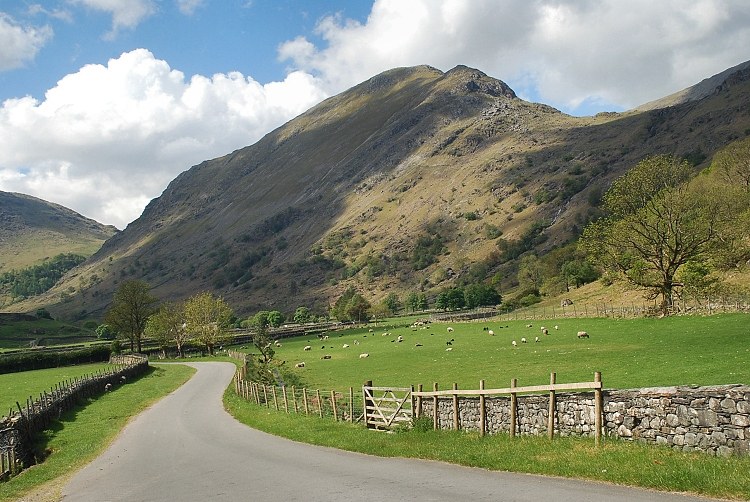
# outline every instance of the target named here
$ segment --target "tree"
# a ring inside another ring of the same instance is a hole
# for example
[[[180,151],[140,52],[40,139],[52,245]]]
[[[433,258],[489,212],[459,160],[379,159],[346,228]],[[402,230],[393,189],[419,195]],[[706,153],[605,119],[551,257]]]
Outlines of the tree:
[[[444,310],[457,310],[463,308],[465,305],[464,288],[456,287],[458,288],[451,288],[441,291],[438,295],[435,302],[435,307]]]
[[[750,136],[745,139],[731,143],[718,152],[713,159],[711,168],[719,171],[726,181],[730,184],[738,184],[743,187],[745,192],[750,192]]]
[[[713,247],[719,244],[718,230],[731,213],[726,200],[703,176],[691,183],[692,169],[688,162],[664,155],[645,159],[614,183],[604,196],[603,207],[607,215],[585,227],[580,243],[583,249],[604,268],[615,271],[632,284],[647,291],[647,296],[652,299],[660,297],[662,312],[667,315],[672,304],[673,290],[678,284],[674,277],[688,261],[707,259]]]
[[[145,281],[137,280],[123,282],[114,294],[112,306],[105,316],[105,322],[109,324],[120,334],[128,338],[131,351],[142,351],[142,339],[148,317],[155,311],[155,305],[158,300],[150,294],[150,286]]]
[[[501,297],[492,286],[481,283],[471,284],[464,289],[464,300],[466,308],[474,308],[484,306],[498,305],[501,301]]]
[[[349,301],[346,305],[345,313],[348,320],[355,320],[362,323],[362,319],[369,319],[369,312],[371,305],[360,293],[356,293]]]
[[[391,291],[385,298],[382,303],[386,308],[391,315],[395,315],[401,308],[401,303],[399,298],[397,294]]]
[[[251,318],[252,342],[258,352],[252,360],[252,366],[250,370],[254,379],[263,383],[273,384],[275,381],[273,371],[275,367],[274,358],[275,353],[272,341],[268,333],[268,317],[266,312],[261,311]]]
[[[98,339],[103,340],[113,340],[116,336],[116,331],[110,325],[106,324],[100,324],[95,330]]]
[[[146,328],[146,333],[158,341],[163,352],[172,344],[174,344],[179,357],[183,357],[183,348],[187,338],[184,306],[171,302],[163,304],[149,319]]]
[[[538,292],[543,282],[544,277],[542,263],[536,255],[529,254],[523,257],[520,262],[517,277],[519,284],[519,289],[524,290],[533,290]]]
[[[285,319],[284,315],[279,311],[274,310],[269,312],[267,317],[268,323],[271,327],[277,328],[281,326]]]
[[[313,316],[309,308],[304,306],[299,306],[295,311],[293,319],[295,323],[300,324],[304,324],[313,321]]]
[[[209,355],[213,355],[215,345],[223,339],[230,324],[233,314],[231,307],[221,298],[216,298],[207,291],[190,297],[185,303],[184,310],[186,329],[187,333],[202,343],[205,347]]]

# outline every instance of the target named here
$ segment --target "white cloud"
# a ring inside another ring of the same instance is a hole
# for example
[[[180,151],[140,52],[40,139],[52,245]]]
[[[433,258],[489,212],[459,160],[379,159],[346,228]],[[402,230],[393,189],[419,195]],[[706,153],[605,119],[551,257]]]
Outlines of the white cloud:
[[[176,0],[176,3],[181,13],[189,16],[194,14],[196,10],[204,5],[204,0]]]
[[[37,27],[20,25],[10,16],[0,11],[0,71],[8,70],[21,67],[28,62],[33,60],[38,52],[54,34],[50,26]]]
[[[219,74],[208,77],[197,75],[189,79],[143,48],[110,60],[107,65],[88,65],[65,77],[39,101],[29,97],[5,101],[0,108],[0,190],[25,193],[62,204],[97,220],[123,227],[138,216],[149,200],[158,195],[175,176],[190,166],[255,142],[270,130],[302,112],[325,97],[317,81],[307,73],[293,72],[282,81],[263,85],[239,73]]]
[[[446,70],[458,64],[473,66],[512,85],[520,95],[540,100],[573,111],[582,103],[606,103],[623,108],[628,108],[682,89],[747,59],[750,45],[750,7],[742,0],[698,0],[686,3],[682,0],[633,0],[626,2],[615,0],[563,2],[556,0],[475,1],[445,0],[376,0],[366,23],[358,23],[331,16],[319,21],[318,33],[324,42],[320,47],[302,36],[284,43],[279,47],[279,58],[297,68],[318,76],[330,92],[337,92],[391,67],[427,64]]]
[[[72,4],[83,5],[91,9],[107,13],[112,16],[112,27],[111,31],[105,34],[105,38],[110,39],[116,37],[121,28],[133,29],[143,20],[156,13],[156,7],[152,0],[69,0]]]

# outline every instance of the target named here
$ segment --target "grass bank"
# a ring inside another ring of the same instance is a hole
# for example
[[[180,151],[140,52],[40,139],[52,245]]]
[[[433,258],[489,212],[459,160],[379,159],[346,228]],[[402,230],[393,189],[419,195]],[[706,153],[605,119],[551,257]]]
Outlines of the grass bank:
[[[593,480],[665,491],[683,492],[739,500],[750,500],[750,458],[716,458],[701,454],[689,454],[651,446],[615,440],[606,441],[602,447],[596,449],[591,438],[557,438],[551,441],[541,437],[520,437],[512,439],[507,435],[480,436],[476,433],[444,431],[434,431],[420,423],[412,430],[389,434],[365,430],[362,425],[337,422],[298,415],[288,415],[251,404],[237,397],[230,386],[225,394],[224,401],[226,409],[241,422],[251,427],[297,441],[386,457],[406,457],[434,460],[487,469]]]
[[[26,500],[59,500],[59,494],[65,482],[72,474],[92,460],[109,445],[129,420],[159,399],[176,389],[191,377],[195,369],[182,365],[152,366],[145,375],[111,392],[81,405],[64,414],[54,428],[43,432],[37,444],[37,449],[49,455],[43,462],[26,470],[19,475],[0,485],[0,502],[16,500],[22,497]]]

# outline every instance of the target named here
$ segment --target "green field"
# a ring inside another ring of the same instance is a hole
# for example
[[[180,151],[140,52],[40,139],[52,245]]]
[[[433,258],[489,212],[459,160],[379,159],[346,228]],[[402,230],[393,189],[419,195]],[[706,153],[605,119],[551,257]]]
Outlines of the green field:
[[[48,390],[54,385],[70,379],[99,371],[111,367],[105,363],[91,364],[58,368],[52,368],[39,370],[5,374],[0,374],[0,415],[7,415],[10,408],[16,409],[16,401],[24,405],[28,396],[33,396],[36,400],[41,392]]]
[[[529,321],[434,323],[424,329],[381,324],[370,332],[366,328],[327,333],[330,339],[322,341],[314,337],[301,337],[281,341],[282,347],[276,349],[276,357],[291,367],[304,360],[305,368],[295,370],[308,387],[335,389],[360,386],[366,380],[372,380],[375,385],[396,386],[423,385],[430,388],[434,382],[447,389],[455,382],[462,388],[477,388],[480,380],[485,379],[487,388],[508,387],[512,378],[517,378],[519,385],[548,384],[550,372],[557,372],[557,382],[592,381],[594,371],[601,371],[605,388],[632,388],[677,385],[750,384],[750,331],[750,314],[728,314],[708,317],[675,317],[659,319],[560,319],[548,321]],[[578,330],[588,331],[590,339],[577,339]],[[550,335],[542,336],[540,326],[547,326]],[[446,342],[452,339],[451,351],[446,351]],[[360,353],[369,353],[369,358],[359,359]],[[488,334],[484,326],[494,331],[494,337]],[[311,351],[303,351],[305,345],[313,346]],[[511,343],[513,339],[519,344],[515,349]],[[331,359],[323,360],[322,355],[331,355]],[[404,342],[395,341],[400,334]],[[529,341],[521,344],[522,336]]]
[[[34,344],[42,346],[73,344],[92,342],[97,340],[96,334],[92,331],[72,324],[50,319],[37,319],[33,321],[23,320],[14,321],[0,319],[0,350],[5,349],[27,348]]]

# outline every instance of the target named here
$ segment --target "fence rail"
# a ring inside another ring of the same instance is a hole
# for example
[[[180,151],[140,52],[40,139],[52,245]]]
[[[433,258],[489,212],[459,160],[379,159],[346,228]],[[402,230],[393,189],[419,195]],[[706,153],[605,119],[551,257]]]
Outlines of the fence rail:
[[[65,412],[75,406],[79,399],[96,396],[118,384],[124,383],[128,379],[141,374],[148,368],[148,358],[140,355],[111,356],[110,363],[121,367],[113,370],[105,370],[64,381],[54,385],[47,391],[42,391],[36,400],[31,395],[22,406],[21,402],[16,403],[17,412],[11,409],[8,415],[0,418],[0,479],[5,479],[16,474],[36,461],[33,454],[32,445],[34,438],[38,433],[47,428]]]

